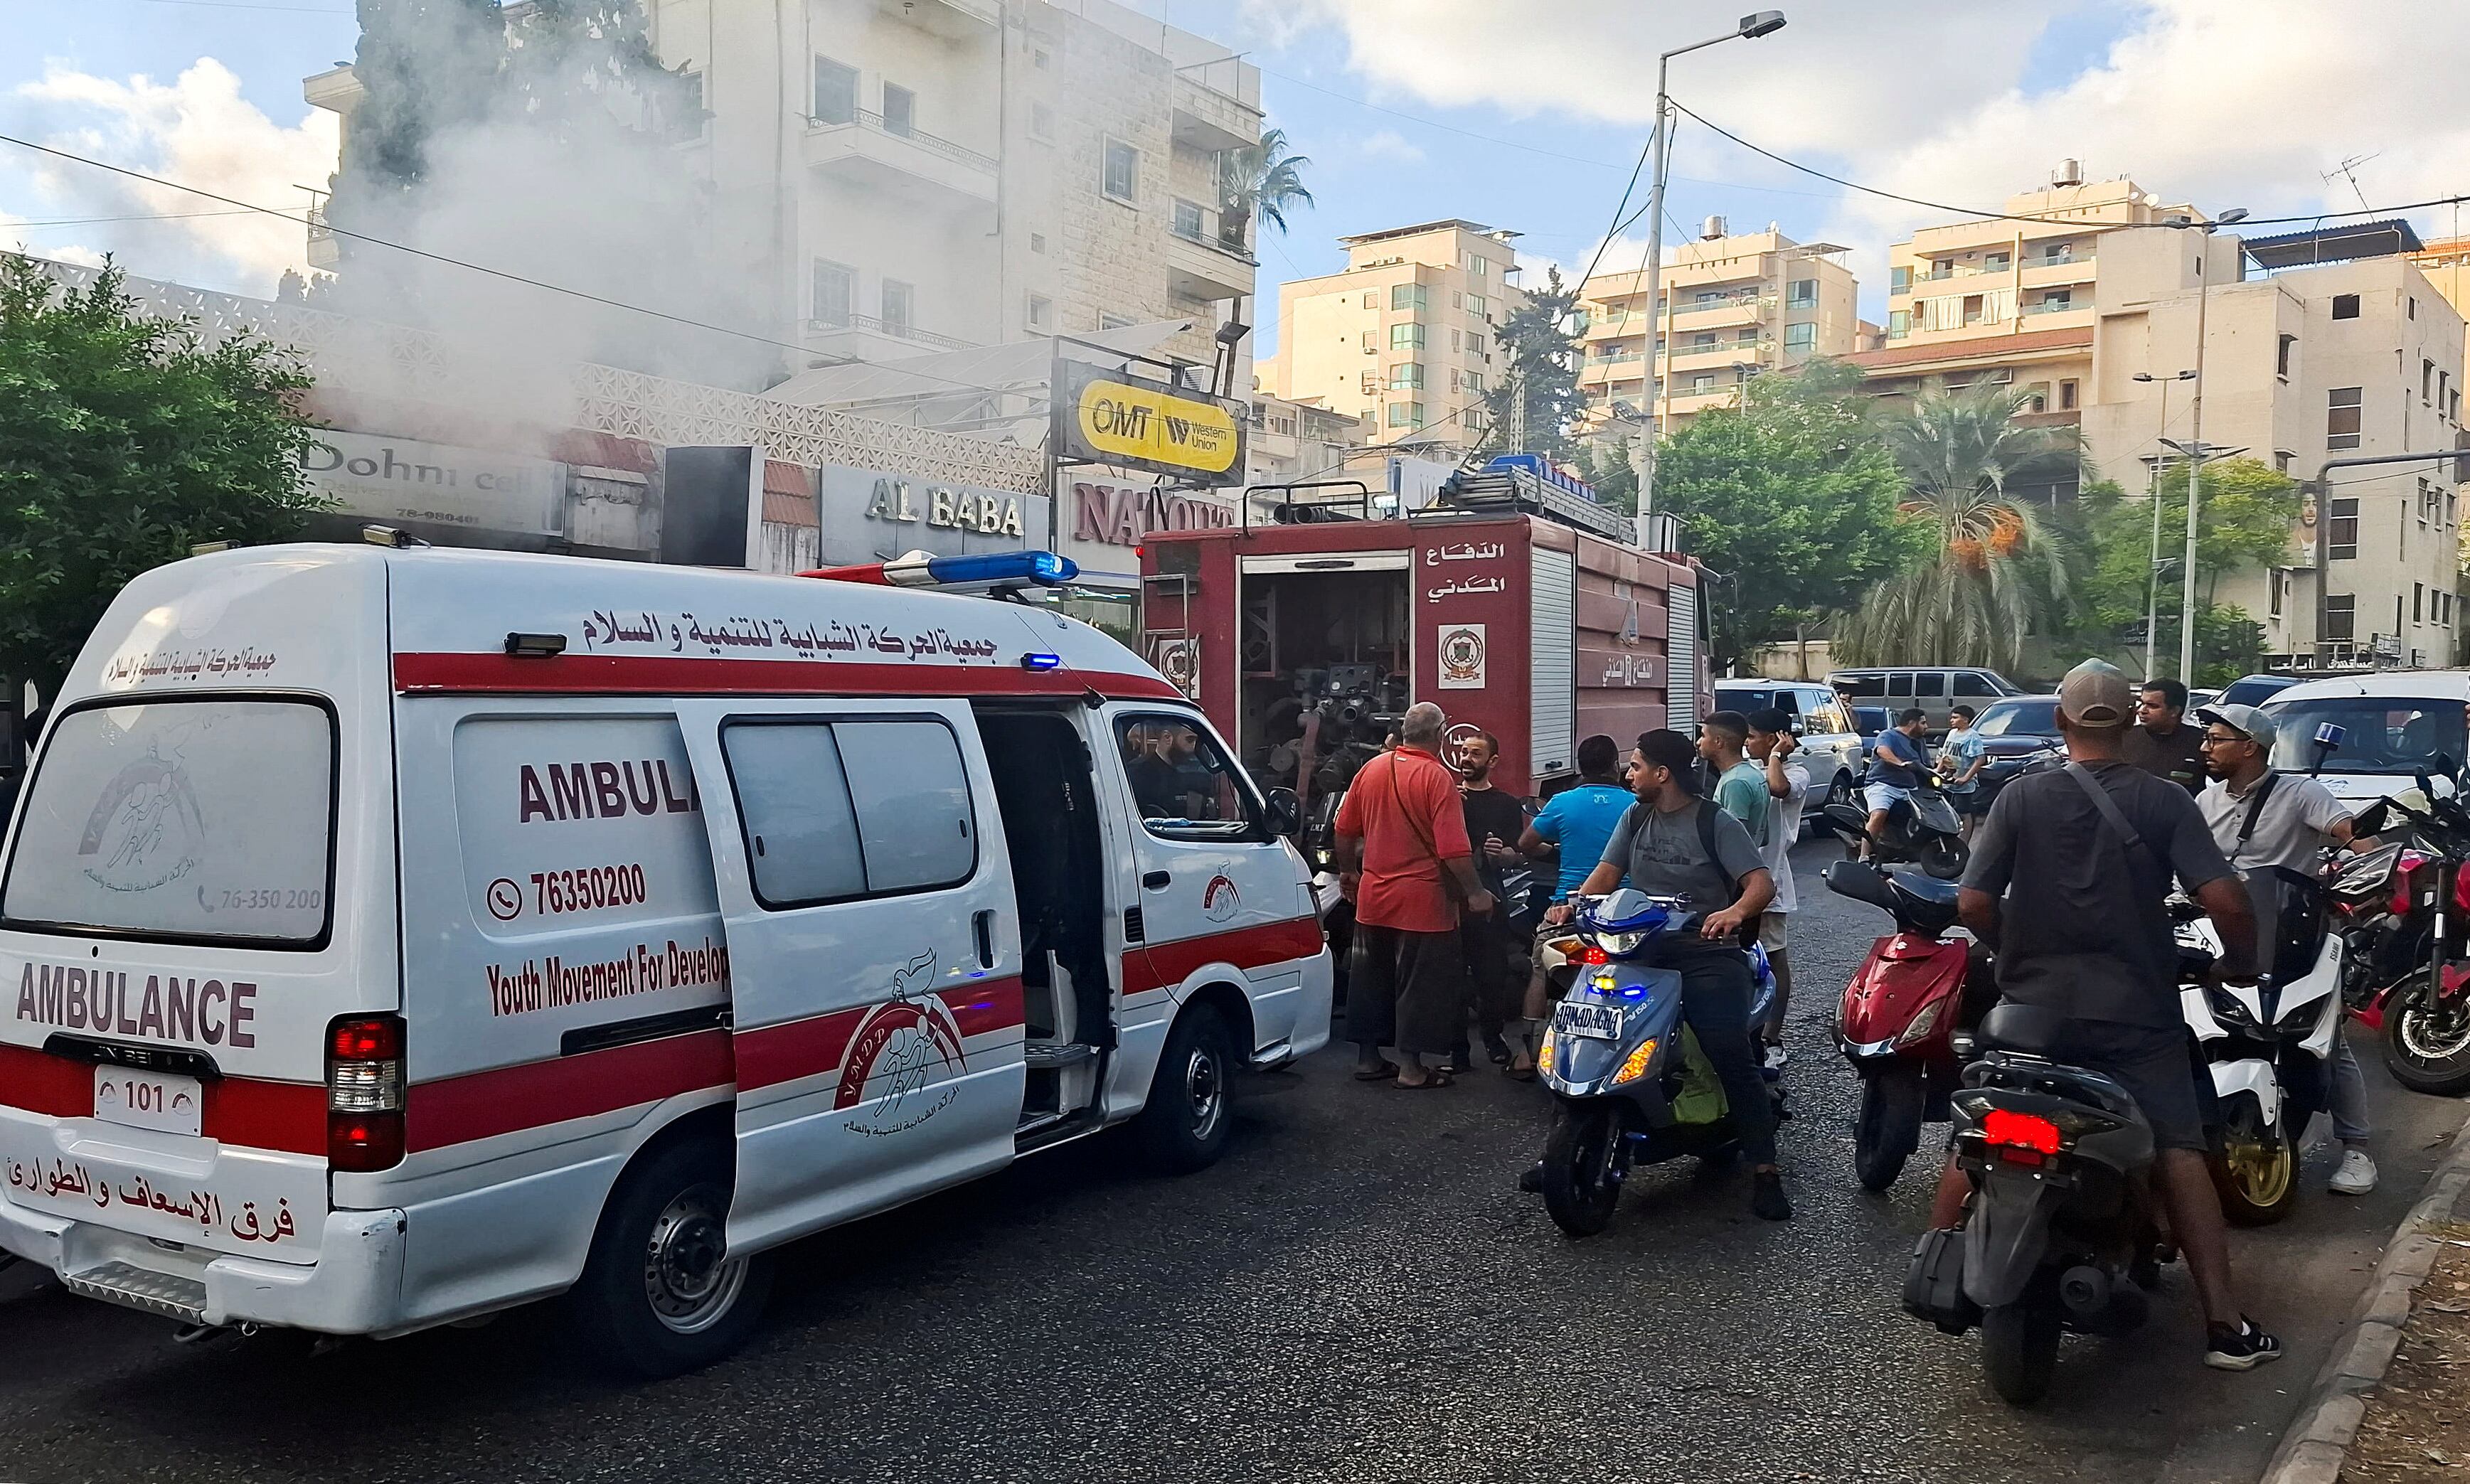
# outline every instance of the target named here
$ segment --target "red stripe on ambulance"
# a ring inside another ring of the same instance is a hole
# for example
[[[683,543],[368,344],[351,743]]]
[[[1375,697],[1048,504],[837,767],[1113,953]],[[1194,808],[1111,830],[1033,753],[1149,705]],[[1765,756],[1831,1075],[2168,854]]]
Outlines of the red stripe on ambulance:
[[[1109,699],[1183,700],[1182,694],[1161,679],[1121,673],[1022,669],[1016,664],[887,664],[857,662],[575,655],[538,657],[475,653],[405,653],[394,656],[395,687],[405,694],[522,693],[677,696],[707,695],[1079,696],[1093,688]]]
[[[322,1156],[327,1152],[327,1089],[322,1085],[223,1076],[202,1080],[201,1136],[235,1147]],[[94,1068],[90,1063],[22,1047],[0,1046],[0,1104],[56,1118],[92,1118]]]
[[[1318,955],[1326,942],[1317,919],[1307,916],[1173,941],[1147,944],[1125,956],[1123,993],[1126,997],[1177,985],[1205,964],[1223,962],[1247,970]]]

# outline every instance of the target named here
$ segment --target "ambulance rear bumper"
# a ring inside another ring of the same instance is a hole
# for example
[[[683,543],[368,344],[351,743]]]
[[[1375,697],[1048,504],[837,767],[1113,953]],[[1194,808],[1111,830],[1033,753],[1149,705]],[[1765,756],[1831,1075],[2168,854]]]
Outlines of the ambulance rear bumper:
[[[189,1248],[175,1251],[140,1237],[89,1223],[30,1211],[0,1201],[0,1248],[51,1269],[72,1291],[184,1322],[219,1326],[247,1323],[341,1334],[377,1334],[401,1328],[405,1215],[401,1210],[338,1211],[328,1214],[315,1264],[291,1264]]]

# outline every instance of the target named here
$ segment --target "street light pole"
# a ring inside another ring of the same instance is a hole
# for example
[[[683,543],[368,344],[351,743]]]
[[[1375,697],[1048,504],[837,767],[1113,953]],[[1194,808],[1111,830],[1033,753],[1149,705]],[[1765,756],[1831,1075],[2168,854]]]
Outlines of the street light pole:
[[[2217,226],[2233,224],[2249,216],[2247,209],[2237,207],[2197,225],[2201,226],[2199,267],[2199,312],[2189,453],[2189,494],[2182,578],[2182,602],[2179,677],[2183,684],[2193,682],[2196,628],[2196,573],[2202,472],[2204,449],[2202,434],[2202,388],[2209,277],[2209,237]]]
[[[2157,595],[2160,570],[2161,509],[2158,500],[2160,456],[2156,454],[2153,475],[2148,484],[2148,499],[2152,506],[2152,538],[2148,576],[2148,614],[2142,679],[2149,681],[2155,676],[2155,638],[2157,628]],[[2143,372],[2133,374],[2132,381],[2146,383],[2158,383],[2160,386],[2161,413],[2157,435],[2166,442],[2168,425],[2167,400],[2170,383],[2175,381],[2192,380],[2196,374],[2191,368],[2165,378]]]
[[[1650,333],[1647,354],[1646,452],[1640,467],[1637,513],[1639,540],[1644,541],[1644,521],[1652,510],[1657,435],[1665,392],[1656,380],[1656,340],[1666,335],[1667,318],[1659,305],[1665,191],[1670,131],[1670,106],[1667,88],[1668,64],[1672,58],[1736,38],[1756,39],[1783,29],[1786,20],[1782,11],[1761,11],[1742,17],[1736,31],[1660,54],[1654,107],[1649,196],[1646,210],[1650,223],[1647,247],[1645,295],[1648,299]]]

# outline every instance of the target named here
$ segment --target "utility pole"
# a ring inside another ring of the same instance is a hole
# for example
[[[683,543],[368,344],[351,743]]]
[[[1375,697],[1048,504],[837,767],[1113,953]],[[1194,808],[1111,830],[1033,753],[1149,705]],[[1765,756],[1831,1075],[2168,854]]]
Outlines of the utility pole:
[[[2196,336],[2196,372],[2189,449],[2189,493],[2182,577],[2182,602],[2179,677],[2182,683],[2193,683],[2197,617],[2197,551],[2201,497],[2201,478],[2204,451],[2202,435],[2202,388],[2209,277],[2209,237],[2216,226],[2234,224],[2249,215],[2245,208],[2236,208],[2200,224],[2199,281],[2199,314]]]
[[[2152,506],[2152,539],[2149,562],[2147,625],[2142,678],[2148,682],[2155,677],[2155,639],[2157,629],[2157,596],[2160,571],[2161,508],[2157,500],[2162,460],[2156,455],[2148,484],[2148,499]],[[2190,368],[2166,379],[2145,372],[2135,373],[2131,380],[2140,383],[2160,384],[2161,415],[2157,435],[2166,451],[2168,423],[2167,405],[2169,386],[2172,381],[2192,380],[2197,373]]]

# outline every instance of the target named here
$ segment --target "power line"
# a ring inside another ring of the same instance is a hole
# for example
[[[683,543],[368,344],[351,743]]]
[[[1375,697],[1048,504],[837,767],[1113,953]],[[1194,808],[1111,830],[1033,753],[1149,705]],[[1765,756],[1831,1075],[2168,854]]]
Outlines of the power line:
[[[190,7],[330,15],[340,17],[353,16],[355,12],[323,8],[253,3],[248,0],[141,0],[141,3],[183,5]]]
[[[247,210],[217,211],[178,213],[154,213],[73,219],[30,219],[12,221],[0,221],[0,230],[12,230],[23,227],[53,227],[136,221],[172,220],[224,217],[253,214]]]
[[[1673,100],[1671,105],[1741,148],[1795,171],[1856,192],[1959,216],[1980,220],[2027,221],[2071,225],[2086,225],[2084,219],[1995,211],[1958,206],[1913,197],[1869,185],[1823,171],[1754,144]],[[2397,213],[2470,201],[2470,195],[2457,195],[2421,201],[2346,211],[2243,219],[2241,225],[2253,226],[2322,221],[2330,219]]]

